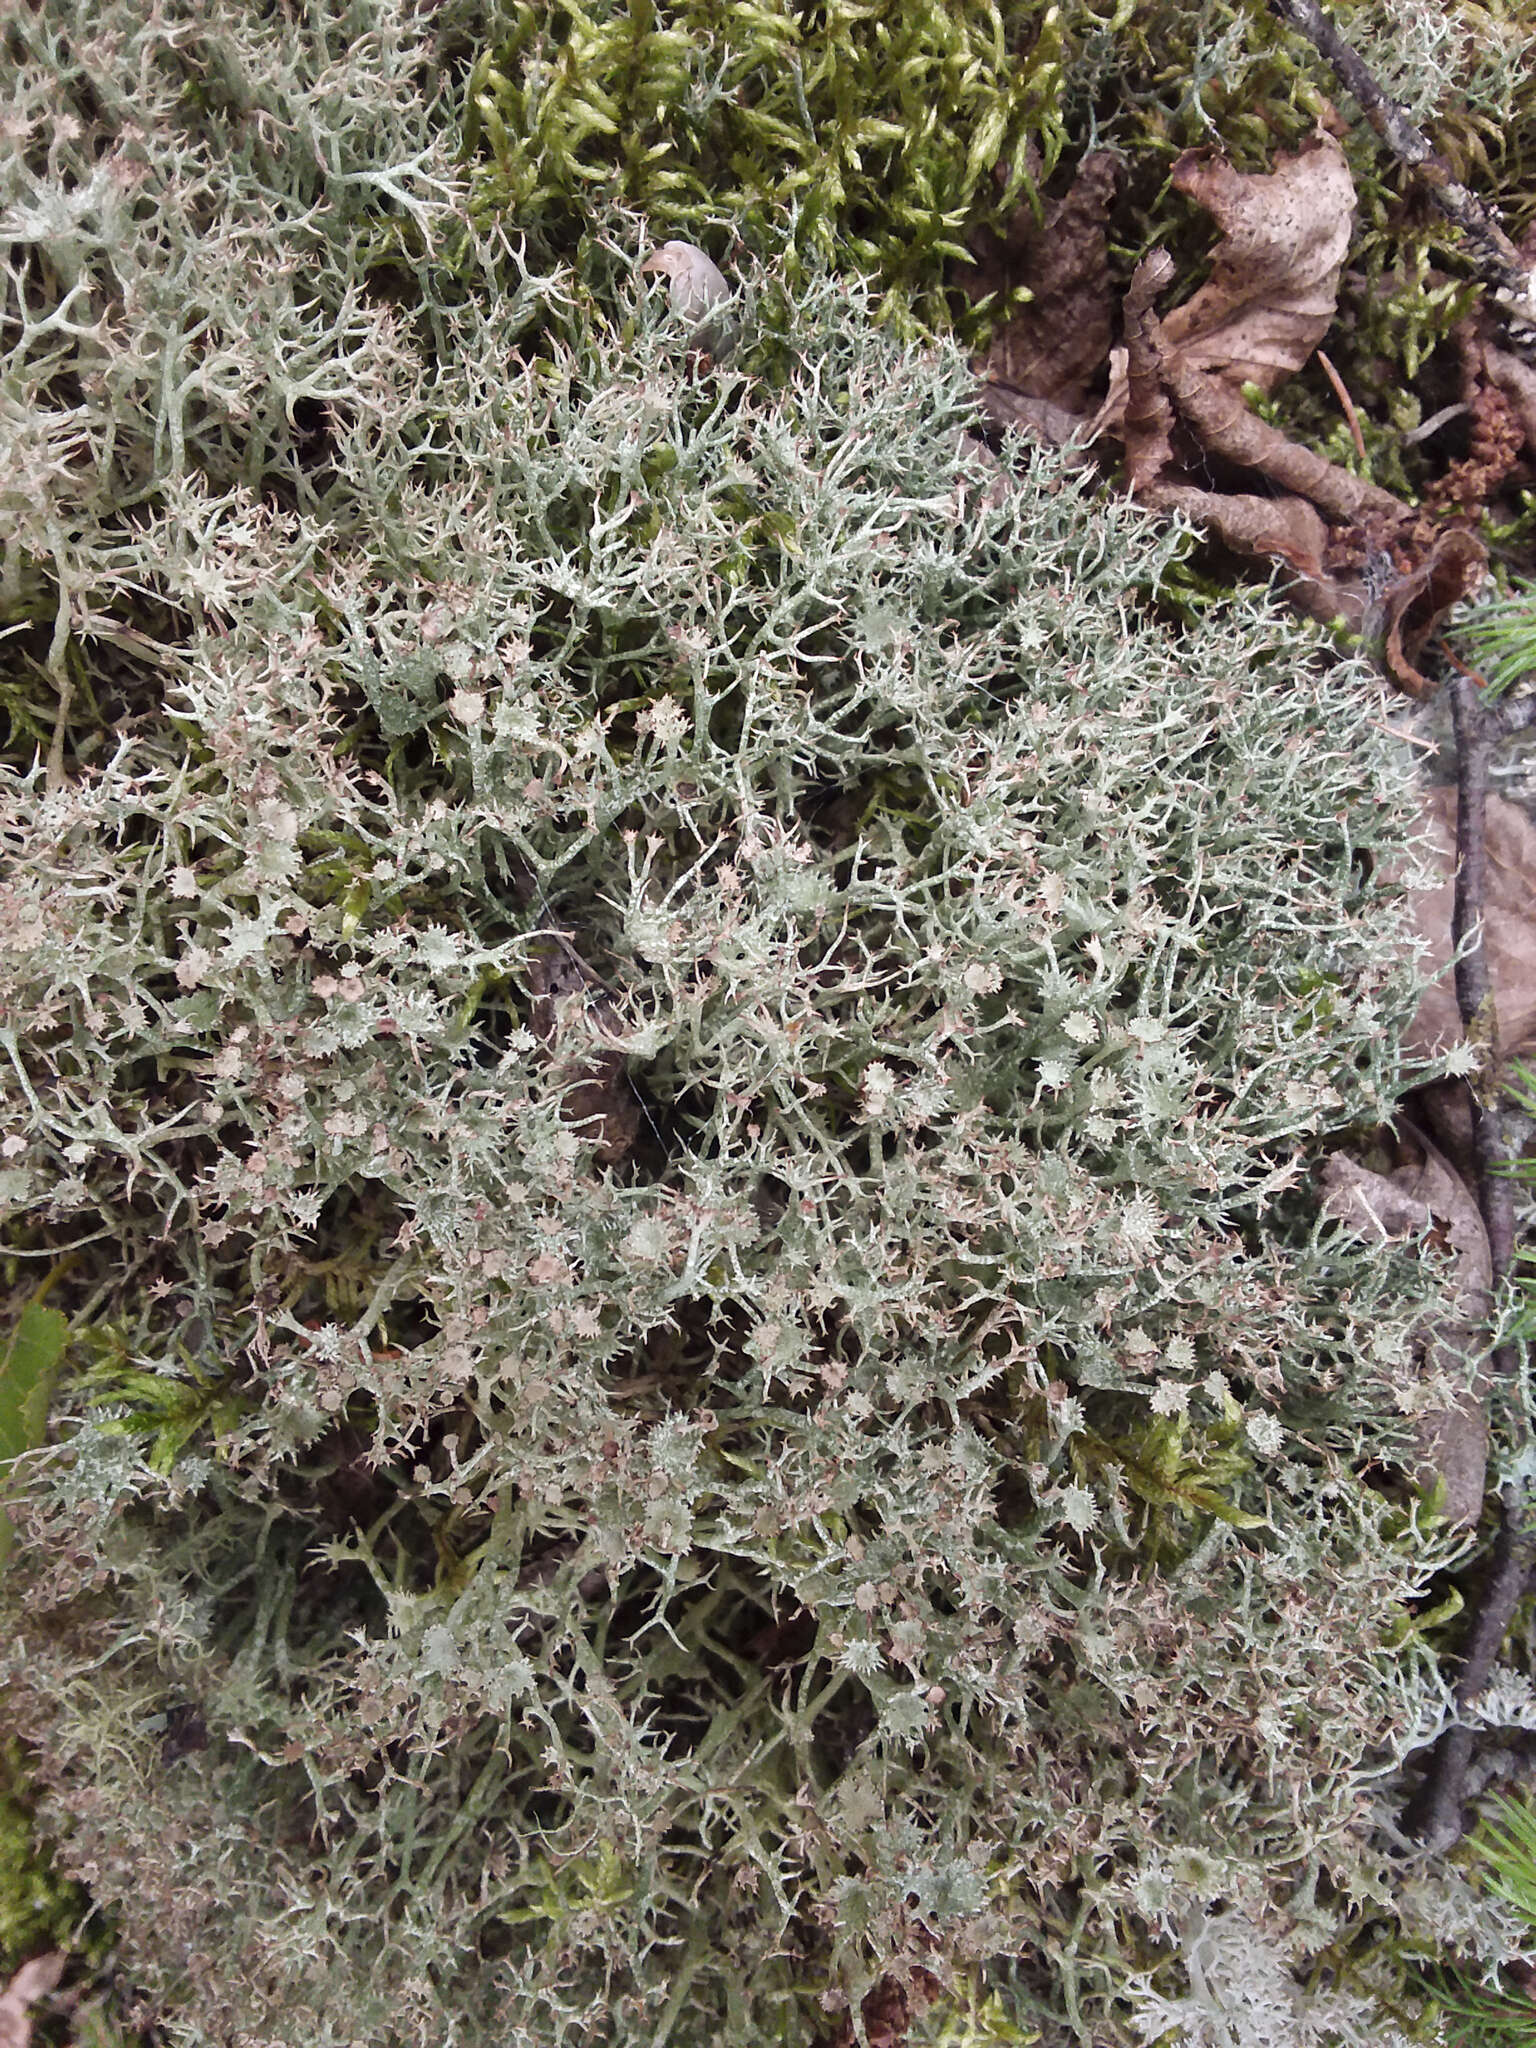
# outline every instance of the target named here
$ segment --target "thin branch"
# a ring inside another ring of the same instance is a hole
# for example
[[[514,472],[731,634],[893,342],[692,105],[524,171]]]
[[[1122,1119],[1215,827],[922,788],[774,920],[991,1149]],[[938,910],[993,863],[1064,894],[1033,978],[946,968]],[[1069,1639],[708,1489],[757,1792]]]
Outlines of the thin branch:
[[[1484,936],[1487,883],[1486,811],[1491,757],[1501,734],[1497,716],[1484,702],[1473,675],[1458,664],[1449,688],[1457,755],[1457,860],[1452,924],[1457,1002],[1466,1038],[1481,1054],[1479,1071],[1469,1085],[1477,1198],[1489,1241],[1492,1297],[1497,1301],[1514,1259],[1514,1188],[1507,1171],[1512,1155],[1499,1102],[1502,1074],[1496,1012]],[[1511,1483],[1499,1494],[1500,1525],[1489,1572],[1475,1605],[1454,1692],[1458,1708],[1468,1709],[1486,1686],[1514,1612],[1536,1568],[1536,1519],[1523,1487]],[[1463,1833],[1467,1775],[1472,1756],[1472,1730],[1460,1724],[1442,1735],[1405,1818],[1408,1830],[1438,1852],[1453,1846]],[[1512,1347],[1504,1344],[1492,1353],[1496,1377],[1512,1380],[1518,1364]]]
[[[1315,351],[1316,359],[1329,381],[1338,399],[1353,439],[1358,458],[1364,467],[1368,462],[1368,455],[1358,414],[1348,390],[1329,356],[1320,348]]]
[[[1404,446],[1416,445],[1430,437],[1453,420],[1470,412],[1472,407],[1464,401],[1458,401],[1444,407],[1413,429],[1402,434],[1401,441]]]
[[[1273,11],[1312,44],[1358,104],[1377,135],[1398,160],[1414,171],[1439,207],[1465,237],[1473,266],[1511,318],[1516,339],[1536,324],[1536,278],[1492,212],[1474,193],[1462,185],[1422,132],[1382,90],[1356,51],[1346,42],[1316,0],[1268,0]]]

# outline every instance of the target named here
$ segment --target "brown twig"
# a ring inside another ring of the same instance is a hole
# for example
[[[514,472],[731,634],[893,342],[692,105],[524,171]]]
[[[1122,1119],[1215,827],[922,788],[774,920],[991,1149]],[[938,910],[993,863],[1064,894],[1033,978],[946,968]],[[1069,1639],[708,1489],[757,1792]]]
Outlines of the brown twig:
[[[1507,1170],[1512,1155],[1498,1099],[1502,1080],[1497,1018],[1484,940],[1487,875],[1486,812],[1491,757],[1503,733],[1497,712],[1485,704],[1474,674],[1457,662],[1449,688],[1456,744],[1458,853],[1452,921],[1457,1001],[1466,1038],[1481,1054],[1479,1069],[1469,1083],[1477,1198],[1489,1239],[1492,1293],[1496,1299],[1513,1263],[1514,1231],[1513,1189]],[[1522,1487],[1512,1483],[1499,1496],[1500,1524],[1488,1576],[1474,1607],[1453,1697],[1459,1710],[1469,1708],[1486,1686],[1513,1615],[1536,1566],[1536,1517]],[[1450,1849],[1461,1836],[1473,1731],[1460,1723],[1442,1735],[1405,1817],[1407,1828],[1435,1851]],[[1518,1366],[1512,1345],[1497,1346],[1491,1358],[1497,1378],[1513,1379]]]
[[[1339,373],[1327,354],[1320,348],[1315,351],[1316,359],[1328,379],[1343,410],[1361,465],[1367,464],[1368,457],[1359,417],[1350,395]]]
[[[1481,1069],[1470,1085],[1478,1195],[1488,1232],[1494,1289],[1507,1277],[1513,1258],[1513,1187],[1506,1171],[1511,1158],[1498,1102],[1502,1076],[1497,1017],[1483,932],[1487,885],[1486,813],[1490,764],[1497,738],[1473,674],[1461,669],[1448,684],[1458,759],[1458,854],[1452,929],[1457,954],[1454,972],[1458,1006],[1469,1042],[1482,1048]]]
[[[1530,270],[1490,209],[1457,179],[1421,131],[1381,89],[1356,51],[1346,42],[1316,0],[1268,0],[1273,11],[1313,45],[1359,105],[1374,131],[1396,158],[1415,172],[1442,212],[1456,225],[1465,239],[1474,268],[1511,319],[1512,335],[1528,352],[1536,330],[1536,275]]]

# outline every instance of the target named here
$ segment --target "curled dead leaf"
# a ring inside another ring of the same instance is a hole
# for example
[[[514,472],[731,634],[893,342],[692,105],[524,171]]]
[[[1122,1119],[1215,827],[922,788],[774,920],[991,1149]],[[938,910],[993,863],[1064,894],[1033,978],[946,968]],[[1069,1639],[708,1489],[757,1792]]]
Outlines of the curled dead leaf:
[[[1487,565],[1487,550],[1477,536],[1464,528],[1448,528],[1435,533],[1428,552],[1411,573],[1391,585],[1383,604],[1384,656],[1389,673],[1408,694],[1421,699],[1432,695],[1439,684],[1421,674],[1415,664],[1448,610],[1474,593],[1482,581]]]
[[[1213,257],[1209,281],[1184,305],[1169,314],[1163,326],[1167,345],[1187,368],[1219,378],[1235,388],[1248,382],[1267,392],[1304,365],[1326,334],[1336,315],[1338,288],[1354,219],[1354,187],[1342,149],[1329,135],[1319,132],[1297,154],[1280,156],[1269,174],[1241,174],[1224,158],[1209,150],[1187,152],[1173,167],[1172,184],[1213,215],[1224,236]]]
[[[1425,1364],[1458,1380],[1466,1379],[1466,1361],[1480,1354],[1490,1298],[1492,1268],[1487,1235],[1475,1196],[1443,1155],[1421,1132],[1409,1131],[1408,1158],[1388,1175],[1377,1173],[1342,1153],[1332,1155],[1323,1167],[1324,1211],[1361,1236],[1397,1240],[1428,1234],[1452,1252],[1455,1294],[1450,1311],[1424,1335]],[[1481,1365],[1452,1407],[1423,1413],[1416,1426],[1421,1483],[1442,1482],[1444,1515],[1457,1526],[1475,1525],[1481,1512],[1487,1465],[1486,1369]]]
[[[1226,381],[1206,374],[1168,345],[1166,322],[1152,328],[1159,374],[1181,420],[1193,431],[1205,453],[1260,472],[1283,489],[1307,498],[1327,519],[1340,524],[1375,519],[1392,523],[1403,519],[1405,508],[1393,495],[1291,439],[1251,411],[1238,393]]]
[[[1486,553],[1470,526],[1449,527],[1413,513],[1398,497],[1293,440],[1253,412],[1244,394],[1249,385],[1267,392],[1309,360],[1333,323],[1354,217],[1354,191],[1347,162],[1334,138],[1320,131],[1306,146],[1259,174],[1242,173],[1213,151],[1188,152],[1174,167],[1173,183],[1211,213],[1221,232],[1207,283],[1186,302],[1160,317],[1155,301],[1176,276],[1171,256],[1155,250],[1137,266],[1122,303],[1124,346],[1109,351],[1109,394],[1084,428],[1080,409],[1104,353],[1101,316],[1107,307],[1104,224],[1115,168],[1108,156],[1086,157],[1071,191],[1038,226],[1028,208],[979,268],[982,289],[1027,281],[1038,298],[1004,327],[986,361],[982,403],[990,418],[1051,442],[1111,435],[1123,444],[1127,484],[1135,497],[1155,509],[1180,512],[1225,546],[1287,572],[1289,596],[1302,611],[1365,635],[1401,687],[1418,696],[1432,689],[1416,661],[1447,609],[1475,590],[1486,566]],[[1477,509],[1509,469],[1522,434],[1536,452],[1536,377],[1465,325],[1461,335],[1464,411],[1474,421],[1469,455],[1444,478],[1438,503]],[[1211,489],[1213,462],[1256,477],[1248,489]]]
[[[1142,497],[1157,486],[1173,461],[1172,437],[1175,423],[1173,407],[1162,381],[1157,347],[1156,296],[1175,276],[1172,258],[1158,250],[1137,265],[1124,301],[1125,346],[1118,354],[1110,395],[1093,426],[1117,433],[1124,445],[1128,481],[1134,494]]]
[[[1345,159],[1332,139],[1321,135],[1296,156],[1282,157],[1271,174],[1243,175],[1209,152],[1187,155],[1176,168],[1176,182],[1213,213],[1224,231],[1209,282],[1189,302],[1160,318],[1153,301],[1174,276],[1172,260],[1160,250],[1138,265],[1124,302],[1125,347],[1112,364],[1110,393],[1092,426],[1122,439],[1130,488],[1146,504],[1183,513],[1230,548],[1289,570],[1293,601],[1316,617],[1360,627],[1367,614],[1367,600],[1357,580],[1340,572],[1333,545],[1335,528],[1368,529],[1379,538],[1402,527],[1408,514],[1396,497],[1286,437],[1249,408],[1241,388],[1250,382],[1268,390],[1307,361],[1334,318],[1353,214],[1353,189]],[[1207,484],[1211,457],[1265,478],[1269,491],[1215,492]]]
[[[1159,251],[1138,266],[1125,301],[1125,367],[1117,430],[1125,447],[1127,476],[1136,497],[1158,509],[1181,511],[1215,538],[1243,554],[1284,565],[1291,573],[1292,598],[1312,616],[1358,625],[1366,607],[1357,589],[1330,573],[1326,563],[1330,533],[1324,514],[1349,523],[1371,518],[1395,525],[1404,514],[1398,500],[1297,444],[1257,417],[1229,385],[1184,363],[1167,343],[1167,326],[1153,311],[1153,298],[1173,276],[1171,260]],[[1174,438],[1181,433],[1206,453],[1260,472],[1282,487],[1282,494],[1218,493],[1191,482],[1177,463]]]
[[[1536,827],[1516,805],[1491,794],[1486,811],[1487,872],[1483,940],[1497,1018],[1499,1055],[1506,1061],[1536,1053]],[[1428,1059],[1460,1042],[1463,1031],[1453,983],[1452,917],[1456,860],[1457,795],[1453,787],[1427,791],[1421,810],[1424,852],[1438,879],[1433,889],[1414,895],[1413,919],[1425,946],[1425,972],[1432,977],[1403,1043],[1408,1054]]]
[[[1329,575],[1323,565],[1329,530],[1313,506],[1301,498],[1208,492],[1184,485],[1162,484],[1142,494],[1144,501],[1158,509],[1181,512],[1212,537],[1238,553],[1282,564],[1290,573],[1285,585],[1287,595],[1305,614],[1326,622],[1342,617],[1347,620],[1358,607],[1357,595]]]
[[[1244,174],[1210,151],[1188,153],[1174,166],[1174,183],[1212,213],[1223,232],[1207,283],[1184,305],[1171,311],[1161,325],[1161,342],[1170,362],[1198,376],[1222,380],[1235,393],[1247,382],[1268,392],[1304,364],[1327,333],[1336,313],[1338,287],[1353,221],[1354,191],[1347,164],[1333,139],[1321,134],[1297,155],[1280,157],[1270,174]],[[1114,375],[1100,422],[1116,433],[1125,397],[1125,385]],[[1155,260],[1173,274],[1171,259],[1158,251]]]
[[[59,1981],[66,1963],[65,1954],[54,1952],[30,1959],[20,1966],[0,1994],[0,2048],[29,2048],[32,2032],[29,2008],[53,1990]]]

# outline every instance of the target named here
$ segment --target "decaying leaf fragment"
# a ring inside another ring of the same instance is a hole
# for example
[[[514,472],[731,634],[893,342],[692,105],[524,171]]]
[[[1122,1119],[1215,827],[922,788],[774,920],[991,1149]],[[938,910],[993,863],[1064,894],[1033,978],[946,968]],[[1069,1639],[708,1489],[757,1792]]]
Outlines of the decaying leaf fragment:
[[[1159,510],[1179,511],[1236,551],[1284,563],[1293,574],[1293,595],[1310,613],[1325,618],[1364,613],[1364,601],[1327,571],[1329,528],[1317,505],[1349,520],[1369,512],[1395,521],[1402,511],[1395,500],[1294,443],[1256,417],[1233,390],[1214,376],[1182,366],[1165,341],[1166,328],[1153,311],[1153,298],[1171,280],[1174,266],[1163,251],[1140,264],[1127,294],[1119,432],[1125,447],[1127,476],[1136,497]],[[1178,457],[1178,442],[1268,473],[1290,490],[1284,495],[1213,491],[1190,480]]]
[[[613,1041],[622,1037],[622,1023],[612,1004],[601,993],[603,982],[565,940],[553,935],[531,957],[529,976],[534,998],[531,1018],[532,1030],[552,1048],[558,1070],[567,1083],[563,1104],[564,1119],[596,1140],[593,1158],[596,1165],[610,1165],[627,1155],[638,1133],[642,1109],[628,1076],[625,1054]]]
[[[1243,174],[1213,150],[1188,152],[1174,167],[1173,183],[1213,215],[1221,233],[1208,280],[1186,303],[1160,315],[1155,301],[1176,279],[1172,259],[1159,249],[1138,264],[1123,301],[1123,345],[1110,350],[1106,222],[1116,170],[1107,152],[1085,157],[1070,192],[1048,208],[1042,224],[1024,207],[1007,235],[986,247],[966,287],[975,292],[1027,284],[1032,301],[1004,325],[982,363],[981,407],[994,423],[1058,445],[1110,435],[1123,443],[1127,483],[1142,504],[1183,515],[1232,550],[1286,568],[1293,603],[1324,622],[1340,621],[1378,645],[1388,673],[1412,695],[1433,688],[1416,665],[1419,651],[1447,609],[1477,588],[1487,555],[1470,523],[1450,527],[1294,440],[1256,414],[1247,400],[1253,386],[1266,393],[1304,366],[1332,325],[1354,217],[1353,183],[1342,149],[1322,131],[1267,173]],[[1472,451],[1428,501],[1472,519],[1481,489],[1506,473],[1523,435],[1536,447],[1536,380],[1526,381],[1469,327],[1463,341],[1467,406],[1477,423]],[[1255,478],[1250,488],[1212,488],[1212,461]],[[1079,409],[1107,359],[1109,393],[1090,419]]]
[[[1117,433],[1124,445],[1128,479],[1137,496],[1156,488],[1173,463],[1174,408],[1160,372],[1157,327],[1154,305],[1157,294],[1171,282],[1175,273],[1172,258],[1158,250],[1138,264],[1124,302],[1125,345],[1116,355],[1109,397],[1094,425]]]
[[[1268,174],[1243,174],[1210,149],[1186,152],[1173,167],[1172,183],[1212,215],[1223,233],[1206,285],[1162,322],[1164,343],[1185,368],[1238,387],[1250,382],[1266,393],[1305,364],[1335,319],[1339,284],[1353,226],[1355,188],[1341,148],[1329,135],[1318,133],[1294,155],[1282,155]]]
[[[1448,527],[1433,533],[1427,552],[1415,568],[1391,585],[1384,602],[1384,660],[1389,673],[1407,693],[1421,699],[1433,694],[1438,685],[1419,671],[1416,662],[1448,611],[1474,593],[1483,580],[1487,561],[1486,549],[1476,535],[1461,527]]]
[[[1153,302],[1175,274],[1166,252],[1156,252],[1138,266],[1125,300],[1125,346],[1094,428],[1116,433],[1124,441],[1128,479],[1137,498],[1159,509],[1180,511],[1231,548],[1289,568],[1294,600],[1315,616],[1363,624],[1368,602],[1358,582],[1334,561],[1334,529],[1367,530],[1379,538],[1404,528],[1408,511],[1390,494],[1291,440],[1252,411],[1243,394],[1245,384],[1268,390],[1302,366],[1332,324],[1353,215],[1353,187],[1342,153],[1329,137],[1321,136],[1268,174],[1244,175],[1208,152],[1191,153],[1176,166],[1175,182],[1213,212],[1224,231],[1209,282],[1186,304],[1159,318]],[[1212,457],[1265,478],[1268,491],[1216,492],[1201,475]]]
[[[66,1959],[62,1953],[54,1952],[30,1959],[17,1970],[0,1994],[0,2048],[28,2048],[33,2036],[29,2008],[53,1990],[62,1975]]]
[[[1496,795],[1488,796],[1486,813],[1487,887],[1484,905],[1483,945],[1497,1013],[1499,1055],[1506,1061],[1536,1053],[1536,828],[1519,807]],[[1464,1035],[1453,983],[1452,916],[1456,862],[1456,789],[1442,786],[1426,793],[1421,811],[1424,851],[1439,879],[1434,888],[1413,896],[1413,919],[1426,948],[1425,971],[1433,976],[1403,1042],[1406,1054],[1428,1058],[1458,1043]]]
[[[1175,167],[1173,182],[1213,213],[1225,234],[1214,255],[1210,279],[1184,306],[1173,309],[1160,324],[1159,345],[1171,366],[1199,378],[1217,380],[1235,394],[1247,383],[1268,392],[1306,363],[1336,316],[1338,287],[1353,221],[1354,193],[1347,162],[1332,139],[1321,135],[1295,156],[1282,156],[1271,174],[1242,174],[1210,152],[1189,152]],[[1097,423],[1116,432],[1127,396],[1124,374],[1116,373]],[[1145,261],[1160,266],[1159,289],[1174,276],[1171,259],[1161,250]],[[1135,294],[1147,264],[1142,265],[1131,291]],[[1142,285],[1143,306],[1150,309],[1150,296]]]
[[[974,270],[964,275],[964,287],[976,298],[1023,284],[1031,299],[997,330],[986,355],[976,366],[988,383],[1079,417],[1088,409],[1089,393],[1105,368],[1112,339],[1113,295],[1109,266],[1106,224],[1119,176],[1118,160],[1108,151],[1086,155],[1066,196],[1047,205],[1041,223],[1027,204],[1020,205],[1003,239],[988,238]]]
[[[1199,370],[1168,343],[1167,324],[1149,317],[1146,326],[1147,341],[1159,375],[1181,421],[1194,434],[1203,453],[1262,473],[1282,489],[1299,494],[1332,522],[1351,523],[1373,518],[1392,526],[1402,520],[1405,509],[1394,496],[1292,440],[1253,412],[1230,383]]]
[[[1467,1185],[1427,1137],[1410,1130],[1409,1158],[1388,1175],[1377,1173],[1342,1153],[1331,1156],[1322,1170],[1325,1212],[1366,1238],[1405,1239],[1425,1234],[1449,1249],[1454,1257],[1455,1299],[1451,1313],[1424,1337],[1426,1367],[1460,1379],[1465,1373],[1465,1361],[1480,1350],[1490,1302],[1492,1269],[1487,1235],[1477,1203]],[[1454,1525],[1474,1525],[1481,1511],[1487,1463],[1486,1368],[1482,1369],[1452,1407],[1423,1413],[1416,1426],[1423,1484],[1443,1482],[1443,1512]]]

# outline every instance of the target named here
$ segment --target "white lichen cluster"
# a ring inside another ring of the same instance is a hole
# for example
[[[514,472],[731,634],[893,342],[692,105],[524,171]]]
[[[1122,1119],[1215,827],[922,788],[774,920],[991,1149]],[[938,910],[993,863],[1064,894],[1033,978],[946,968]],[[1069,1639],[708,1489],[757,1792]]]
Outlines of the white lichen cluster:
[[[10,744],[0,788],[7,1274],[69,1272],[75,1340],[7,1582],[6,1676],[70,1845],[176,2043],[807,2043],[885,1977],[914,1983],[912,2041],[1101,2038],[1186,1997],[1185,1920],[1231,1896],[1280,1918],[1301,1888],[1331,1901],[1289,1955],[1324,1946],[1378,1879],[1365,1800],[1436,1681],[1391,1632],[1439,1554],[1355,1469],[1408,1447],[1398,1401],[1432,1272],[1321,1227],[1308,1169],[1323,1133],[1388,1113],[1412,991],[1395,888],[1409,784],[1363,671],[1337,663],[1268,600],[1195,608],[1170,577],[1185,541],[1038,456],[1000,490],[955,452],[973,408],[959,351],[904,352],[874,328],[863,288],[744,274],[742,338],[727,365],[702,362],[641,262],[643,224],[605,214],[570,264],[531,265],[511,233],[474,232],[428,19],[391,0],[320,10],[54,1],[9,22],[15,85],[0,191],[7,357],[0,421]]]

